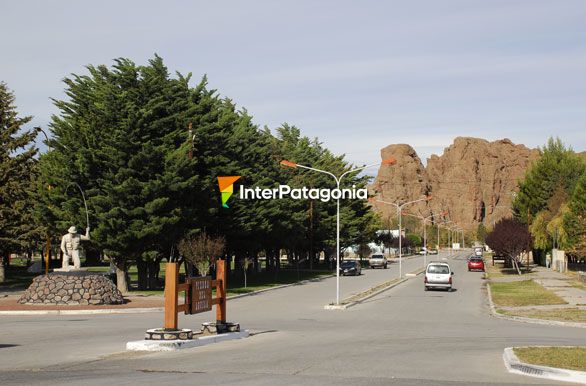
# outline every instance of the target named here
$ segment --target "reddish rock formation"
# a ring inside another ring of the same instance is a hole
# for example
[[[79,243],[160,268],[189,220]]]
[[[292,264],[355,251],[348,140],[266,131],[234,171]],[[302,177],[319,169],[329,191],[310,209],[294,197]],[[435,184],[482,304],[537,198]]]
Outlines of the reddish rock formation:
[[[475,230],[480,222],[489,225],[501,218],[511,214],[510,209],[513,193],[517,191],[517,183],[524,175],[531,162],[538,158],[539,152],[521,145],[516,145],[507,139],[490,142],[482,139],[463,137],[458,137],[451,146],[445,149],[442,156],[433,155],[424,167],[414,150],[409,145],[390,145],[380,151],[383,159],[392,155],[397,158],[397,165],[381,167],[371,189],[378,199],[395,202],[404,202],[414,200],[428,193],[434,198],[428,203],[417,204],[409,207],[409,211],[426,215],[447,212],[446,217],[467,230]],[[391,205],[383,206],[379,204],[374,207],[385,215],[395,210]]]

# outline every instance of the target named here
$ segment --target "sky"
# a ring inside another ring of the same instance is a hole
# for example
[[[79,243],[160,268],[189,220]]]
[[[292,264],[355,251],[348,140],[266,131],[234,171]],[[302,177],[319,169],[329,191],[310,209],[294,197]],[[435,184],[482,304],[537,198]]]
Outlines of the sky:
[[[285,122],[300,128],[305,136],[318,137],[332,152],[345,154],[354,165],[378,162],[381,148],[392,143],[407,143],[414,147],[423,161],[432,154],[439,154],[459,136],[480,137],[491,141],[504,138],[533,147],[543,146],[551,135],[580,152],[586,149],[586,1],[542,0],[382,1],[143,1],[2,1],[1,6],[0,78],[14,93],[19,114],[35,116],[30,125],[47,128],[52,114],[58,113],[50,98],[64,99],[62,79],[73,73],[84,74],[86,65],[112,64],[115,58],[124,57],[144,65],[156,53],[162,57],[171,72],[192,73],[194,85],[207,73],[210,87],[249,111],[256,124],[274,129]]]

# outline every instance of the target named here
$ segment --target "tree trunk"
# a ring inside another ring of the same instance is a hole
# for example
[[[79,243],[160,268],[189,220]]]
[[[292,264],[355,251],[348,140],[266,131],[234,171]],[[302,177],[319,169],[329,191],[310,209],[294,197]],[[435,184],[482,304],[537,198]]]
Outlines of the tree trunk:
[[[128,292],[128,284],[126,274],[127,267],[126,266],[126,261],[122,259],[115,259],[114,262],[116,269],[117,287],[120,292],[125,296]]]
[[[147,279],[148,271],[147,264],[142,258],[138,258],[136,259],[138,278],[138,290],[143,291],[147,289]]]
[[[5,257],[4,256],[0,256],[0,283],[3,283],[5,280],[5,272],[4,261]]]
[[[160,261],[161,260],[157,259],[155,260],[151,260],[147,262],[148,274],[148,289],[151,290],[156,290],[158,287],[158,280],[160,265]]]

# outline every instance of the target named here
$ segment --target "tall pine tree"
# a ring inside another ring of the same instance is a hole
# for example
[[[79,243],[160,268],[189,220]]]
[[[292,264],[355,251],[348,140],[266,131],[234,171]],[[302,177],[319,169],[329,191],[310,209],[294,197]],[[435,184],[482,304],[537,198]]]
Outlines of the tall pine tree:
[[[35,174],[35,157],[37,150],[33,144],[37,133],[33,130],[24,130],[22,126],[31,121],[31,116],[19,117],[14,104],[14,96],[5,83],[0,82],[0,261],[0,282],[4,282],[5,274],[4,268],[11,252],[20,252],[30,241],[34,229],[30,215],[30,200]]]

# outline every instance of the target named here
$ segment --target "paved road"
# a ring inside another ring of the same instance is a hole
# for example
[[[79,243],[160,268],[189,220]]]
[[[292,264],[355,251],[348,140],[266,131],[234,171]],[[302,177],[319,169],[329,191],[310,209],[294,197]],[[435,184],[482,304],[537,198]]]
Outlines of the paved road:
[[[0,374],[3,384],[169,384],[246,384],[250,385],[301,384],[406,384],[421,385],[548,384],[537,379],[508,374],[502,362],[503,348],[514,345],[586,345],[584,329],[552,327],[499,320],[489,316],[480,273],[468,273],[462,255],[450,262],[455,268],[455,292],[424,292],[421,277],[414,278],[395,288],[345,311],[327,311],[322,308],[335,294],[335,278],[269,292],[231,301],[228,317],[254,332],[251,338],[170,353],[121,353],[125,341],[139,339],[145,329],[160,325],[161,314],[129,315],[110,315],[87,317],[0,317]],[[394,265],[390,270],[366,271],[363,277],[342,277],[342,290],[350,292],[361,286],[358,281],[378,280],[378,275],[392,276],[397,269]],[[181,326],[192,327],[210,318],[205,314],[181,319]],[[422,260],[404,260],[406,272],[422,266]]]

